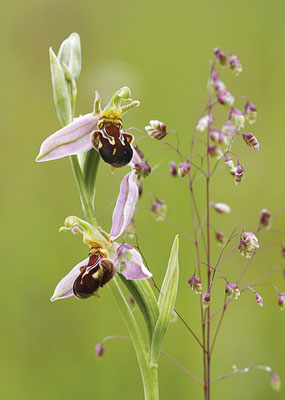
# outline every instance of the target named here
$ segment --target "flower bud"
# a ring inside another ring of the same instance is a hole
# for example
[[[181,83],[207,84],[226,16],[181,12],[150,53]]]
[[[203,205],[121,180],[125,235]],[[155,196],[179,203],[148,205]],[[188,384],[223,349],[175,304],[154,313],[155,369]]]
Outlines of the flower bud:
[[[281,389],[281,382],[280,378],[276,373],[272,373],[270,377],[270,382],[271,386],[274,391],[279,392]]]
[[[222,92],[226,91],[226,87],[224,83],[225,82],[223,82],[219,79],[218,79],[214,81],[214,86],[213,84],[214,89],[218,92]]]
[[[243,133],[242,135],[244,140],[248,146],[256,150],[259,150],[259,143],[255,136],[251,133]]]
[[[188,283],[192,289],[196,293],[200,295],[201,295],[202,291],[202,287],[200,278],[193,275],[188,281]]]
[[[210,294],[208,291],[206,292],[202,295],[202,305],[204,309],[205,309],[209,308],[210,304]]]
[[[228,121],[225,122],[222,127],[222,131],[227,134],[231,136],[236,132],[236,129],[232,122],[228,120]]]
[[[235,184],[237,185],[241,182],[244,177],[244,171],[241,165],[239,163],[235,171]]]
[[[179,177],[183,177],[189,173],[190,169],[190,164],[187,162],[182,162],[184,163],[180,163],[178,167],[178,175]]]
[[[210,78],[212,81],[216,81],[219,77],[219,74],[217,70],[216,69],[212,69],[210,74]]]
[[[162,200],[159,199],[155,200],[151,206],[151,211],[155,216],[156,214],[156,221],[162,221],[166,217],[167,207],[166,203]]]
[[[229,58],[228,62],[229,66],[235,73],[237,76],[241,71],[242,73],[242,67],[239,58],[235,55],[231,55]]]
[[[216,158],[220,158],[223,154],[222,150],[217,146],[215,145],[209,145],[208,148],[208,152],[211,156]]]
[[[232,106],[234,102],[234,98],[230,92],[226,91],[222,91],[217,94],[218,99],[219,103],[225,105]]]
[[[226,240],[225,234],[223,232],[217,231],[215,233],[215,237],[218,243],[223,244],[221,245],[225,244]]]
[[[65,40],[64,40],[60,47],[58,55],[58,59],[63,68],[64,64],[70,73],[71,73],[73,78],[76,80],[79,78],[81,70],[81,48],[80,37],[77,33],[73,33]]]
[[[263,307],[263,300],[261,296],[257,293],[255,293],[255,299],[257,303],[260,307]]]
[[[245,118],[242,112],[236,108],[232,108],[229,115],[229,119],[232,119],[234,122],[235,127],[239,130],[243,128],[244,128],[245,120]]]
[[[278,299],[278,303],[279,307],[281,310],[282,312],[285,308],[285,293],[279,293]]]
[[[245,256],[247,258],[251,258],[253,255],[255,251],[255,250],[259,248],[259,245],[258,240],[254,234],[249,232],[244,232],[238,247],[241,255]]]
[[[139,180],[140,179],[145,178],[149,175],[151,171],[151,167],[149,165],[147,161],[139,163],[138,163],[134,165],[135,171],[136,169],[136,174]]]
[[[95,346],[95,351],[98,358],[101,358],[104,354],[104,348],[102,343],[100,343]]]
[[[223,214],[227,214],[231,212],[231,210],[230,206],[224,203],[213,203],[213,207],[218,213]]]
[[[234,174],[235,172],[235,168],[234,163],[231,157],[230,156],[226,156],[225,159],[225,163],[226,167],[229,171],[229,172]]]
[[[212,114],[211,114],[203,117],[199,120],[196,126],[197,131],[201,131],[201,132],[205,131],[206,127],[207,129],[210,123],[211,124],[214,120]]]
[[[227,282],[225,291],[228,297],[231,298],[238,299],[239,295],[240,297],[240,292],[238,286],[235,284],[230,284],[228,283]]]
[[[255,105],[249,102],[247,102],[244,108],[244,114],[246,118],[250,125],[256,122],[257,114],[257,110]]]
[[[178,174],[177,165],[174,161],[170,161],[169,163],[169,167],[170,175],[173,177],[177,177]]]
[[[214,57],[215,55],[217,62],[218,60],[221,65],[225,65],[227,61],[227,58],[224,52],[221,51],[220,48],[215,48],[213,51]]]
[[[164,123],[157,120],[151,120],[150,123],[150,125],[145,127],[145,129],[148,135],[153,138],[158,140],[162,140],[167,134],[166,130],[166,126]]]
[[[266,209],[262,209],[260,212],[260,222],[259,220],[260,227],[265,227],[269,228],[271,221],[271,213]]]

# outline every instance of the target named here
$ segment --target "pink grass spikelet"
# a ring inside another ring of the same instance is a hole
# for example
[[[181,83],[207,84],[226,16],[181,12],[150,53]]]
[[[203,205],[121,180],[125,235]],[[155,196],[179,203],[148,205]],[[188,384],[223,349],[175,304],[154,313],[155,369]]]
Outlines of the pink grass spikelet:
[[[263,300],[261,296],[256,292],[255,295],[255,300],[257,304],[261,307],[263,307]]]
[[[244,171],[241,165],[239,163],[235,171],[235,184],[237,185],[241,182],[244,177]]]
[[[244,140],[248,146],[256,150],[259,150],[259,143],[256,137],[251,133],[243,133],[242,135]]]

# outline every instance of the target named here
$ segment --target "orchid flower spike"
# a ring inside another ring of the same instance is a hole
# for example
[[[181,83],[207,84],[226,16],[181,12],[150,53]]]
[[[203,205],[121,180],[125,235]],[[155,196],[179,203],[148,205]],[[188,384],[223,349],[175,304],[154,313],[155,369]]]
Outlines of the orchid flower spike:
[[[130,245],[123,243],[114,242],[126,229],[129,225],[133,216],[138,198],[137,178],[134,169],[124,177],[121,183],[120,191],[114,211],[111,231],[109,235],[100,228],[95,228],[88,223],[76,217],[68,217],[65,221],[65,226],[59,230],[64,231],[71,231],[72,233],[81,235],[84,241],[89,247],[89,254],[87,258],[75,266],[58,284],[51,299],[52,301],[69,297],[74,296],[81,299],[89,297],[93,295],[97,296],[98,289],[103,286],[113,277],[115,273],[121,273],[126,279],[133,280],[149,279],[152,275],[144,264],[140,253]]]
[[[107,163],[116,168],[121,167],[129,163],[133,156],[133,148],[131,144],[133,140],[133,136],[122,131],[122,115],[130,109],[139,105],[139,101],[134,101],[130,98],[131,94],[129,88],[123,87],[113,95],[110,101],[102,112],[101,109],[101,100],[98,92],[95,93],[94,109],[93,112],[75,119],[67,125],[47,138],[42,144],[38,155],[36,161],[47,161],[86,152],[93,147],[98,151],[102,159]],[[122,105],[123,101],[127,104]]]

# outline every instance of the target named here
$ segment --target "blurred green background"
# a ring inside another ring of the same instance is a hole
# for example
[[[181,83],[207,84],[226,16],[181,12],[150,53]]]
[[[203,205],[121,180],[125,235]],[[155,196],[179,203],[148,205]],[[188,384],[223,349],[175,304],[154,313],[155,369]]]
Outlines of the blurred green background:
[[[2,399],[70,399],[88,398],[105,399],[142,399],[142,387],[133,349],[129,342],[116,340],[107,342],[103,359],[97,360],[93,347],[105,336],[127,332],[107,289],[101,290],[101,300],[78,301],[74,299],[53,303],[49,299],[59,279],[76,263],[86,256],[86,248],[77,237],[56,232],[67,215],[82,215],[68,159],[40,164],[34,162],[42,140],[59,128],[52,98],[48,57],[49,45],[57,52],[60,44],[71,32],[76,31],[82,36],[83,68],[78,84],[77,114],[91,112],[95,88],[99,90],[105,103],[113,92],[123,85],[131,86],[134,99],[140,99],[142,107],[126,115],[125,128],[135,126],[142,129],[150,119],[161,119],[169,129],[177,129],[186,153],[193,128],[206,101],[206,86],[212,49],[218,45],[240,56],[245,71],[237,78],[226,70],[223,77],[232,93],[246,94],[258,108],[258,121],[253,130],[260,142],[261,150],[256,153],[239,140],[235,146],[246,172],[246,179],[237,189],[229,176],[221,171],[217,176],[211,198],[232,205],[232,215],[213,217],[215,227],[229,234],[237,224],[250,231],[256,228],[259,210],[265,207],[274,212],[285,204],[284,177],[284,140],[285,46],[284,1],[245,0],[235,1],[143,1],[41,1],[10,1],[1,8],[2,55],[1,60],[1,129],[2,135],[1,256],[2,260],[0,393]],[[269,288],[259,288],[264,300],[264,309],[258,308],[250,292],[241,297],[226,315],[214,354],[212,372],[213,379],[229,371],[234,363],[241,368],[255,361],[269,365],[285,380],[284,352],[284,316],[278,308],[276,294]],[[189,200],[186,187],[180,181],[154,174],[145,181],[145,195],[136,216],[136,225],[141,247],[158,283],[161,284],[175,230],[164,223],[155,223],[147,208],[150,204],[149,191],[168,202],[169,218],[189,231]],[[274,393],[269,386],[269,373],[254,371],[215,384],[212,388],[213,399],[282,399],[285,392]],[[194,249],[181,234],[180,264],[181,268],[180,285],[177,307],[196,332],[200,332],[198,298],[186,284],[196,262]],[[163,357],[160,362],[160,381],[161,399],[202,399],[202,389],[185,374]],[[163,348],[197,376],[201,377],[201,351],[182,325],[178,323],[171,326]],[[96,204],[99,223],[108,231],[120,181],[126,170],[111,175],[108,166],[101,164],[98,179]],[[278,246],[256,258],[244,282],[260,275],[282,261]],[[244,259],[237,254],[224,267],[231,280],[236,279],[244,265]],[[152,166],[159,162],[166,172],[171,153],[161,152],[149,160]],[[262,234],[262,244],[281,240],[276,234]],[[147,155],[152,151],[154,143],[145,139],[140,145]],[[216,285],[217,301],[222,302],[223,284]],[[275,230],[284,228],[284,215],[274,223]],[[284,283],[279,275],[272,278],[284,293]],[[197,197],[199,204],[204,201],[201,192]]]

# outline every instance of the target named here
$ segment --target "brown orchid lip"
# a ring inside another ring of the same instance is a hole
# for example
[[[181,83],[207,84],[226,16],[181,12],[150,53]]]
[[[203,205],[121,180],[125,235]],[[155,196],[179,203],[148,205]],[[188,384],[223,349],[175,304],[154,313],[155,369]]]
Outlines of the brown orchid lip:
[[[84,299],[89,297],[93,295],[97,292],[100,287],[102,287],[114,276],[115,272],[113,264],[111,260],[103,257],[100,251],[99,251],[90,255],[87,265],[81,267],[81,271],[79,275],[74,282],[73,287],[73,291],[75,296],[80,299]]]
[[[91,134],[91,143],[96,150],[97,150],[104,161],[114,167],[118,168],[127,165],[131,160],[133,156],[133,151],[131,145],[130,145],[133,139],[132,135],[123,132],[119,125],[111,123],[105,123],[100,130],[97,130]]]

